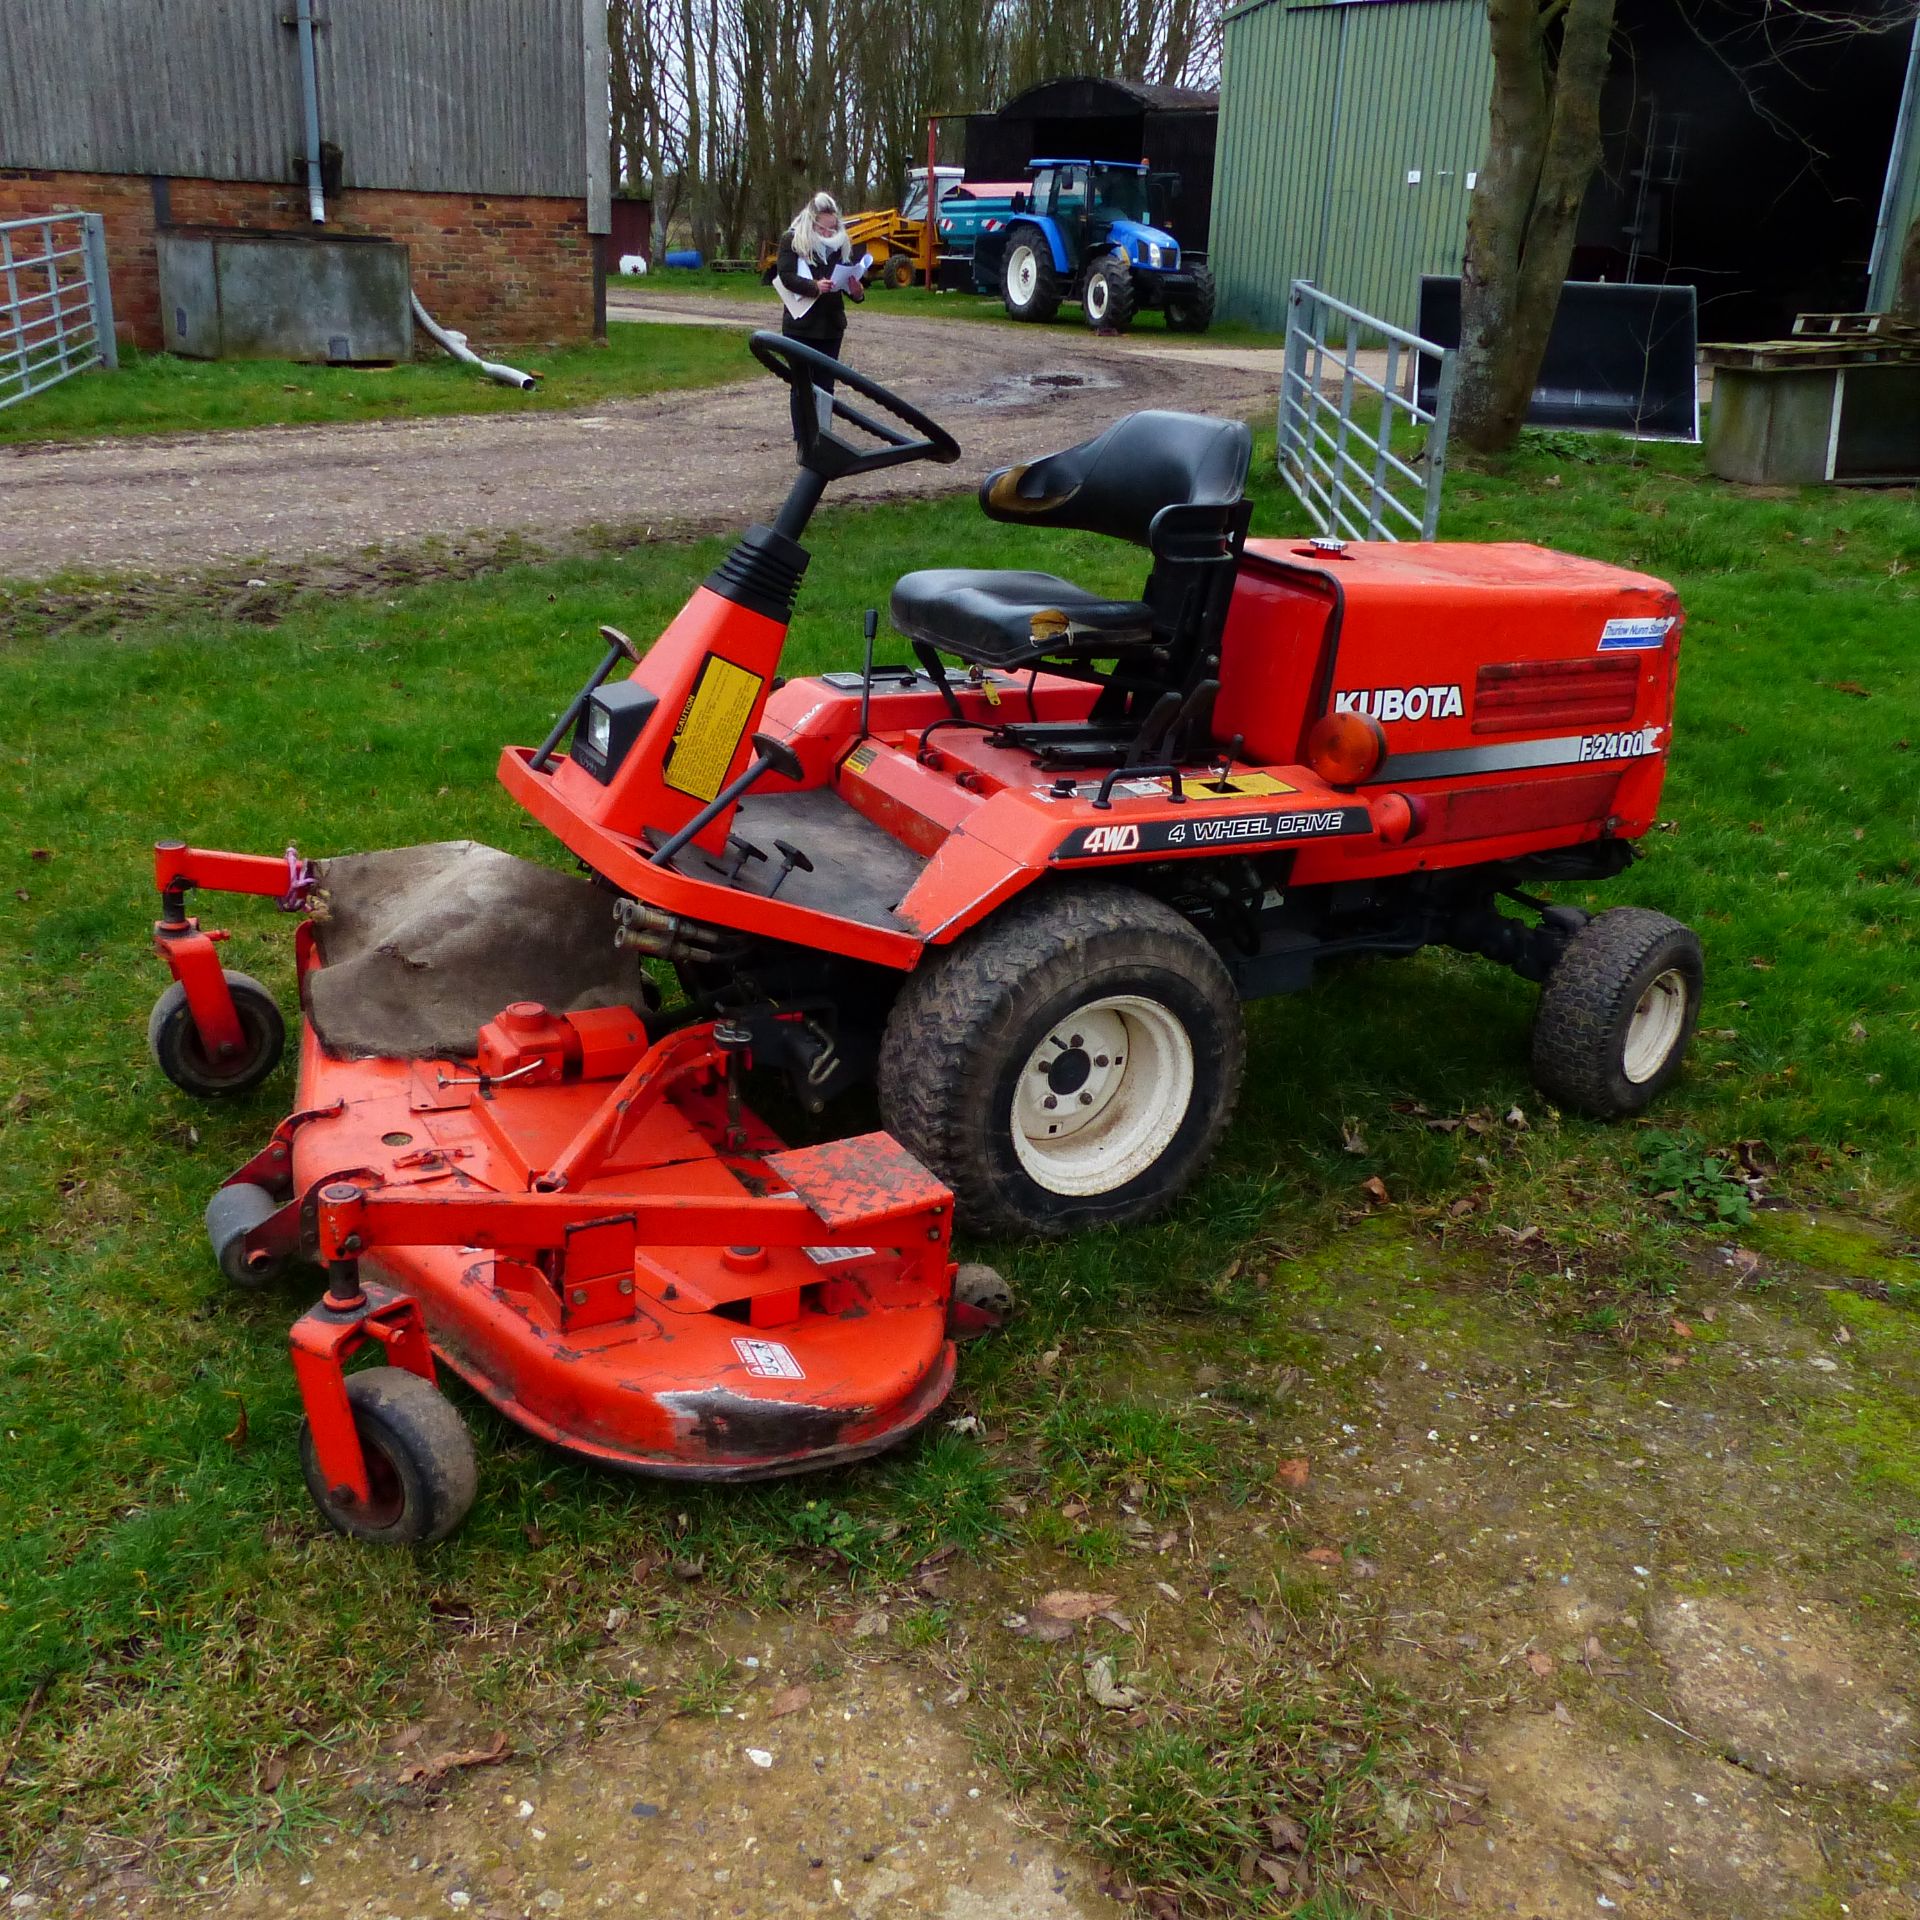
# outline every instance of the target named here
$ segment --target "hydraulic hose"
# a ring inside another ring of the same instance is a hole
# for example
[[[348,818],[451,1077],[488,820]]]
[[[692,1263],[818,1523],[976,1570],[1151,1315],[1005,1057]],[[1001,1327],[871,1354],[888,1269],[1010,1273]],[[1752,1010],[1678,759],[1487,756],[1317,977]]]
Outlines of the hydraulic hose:
[[[470,349],[464,334],[443,329],[424,307],[414,292],[410,297],[414,315],[435,341],[455,358],[478,369],[497,382],[525,391],[534,390],[539,376],[482,358]]]

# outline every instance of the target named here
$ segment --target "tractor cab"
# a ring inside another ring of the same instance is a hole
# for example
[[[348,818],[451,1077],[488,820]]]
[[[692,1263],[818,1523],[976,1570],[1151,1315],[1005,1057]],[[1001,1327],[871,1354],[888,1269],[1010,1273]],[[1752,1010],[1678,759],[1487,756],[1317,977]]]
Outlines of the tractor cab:
[[[1175,267],[1179,249],[1172,236],[1154,223],[1152,208],[1152,180],[1144,164],[1073,159],[1032,161],[1033,183],[1028,195],[1030,210],[1054,221],[1070,261],[1081,261],[1088,253],[1116,250],[1153,267]]]

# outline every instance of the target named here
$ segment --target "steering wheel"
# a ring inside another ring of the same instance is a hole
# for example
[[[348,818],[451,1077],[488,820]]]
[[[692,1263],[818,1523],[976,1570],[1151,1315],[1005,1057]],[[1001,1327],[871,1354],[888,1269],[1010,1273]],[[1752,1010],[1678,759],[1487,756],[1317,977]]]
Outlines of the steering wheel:
[[[762,329],[752,333],[749,345],[756,360],[806,397],[799,411],[803,438],[799,464],[826,479],[837,479],[923,459],[946,465],[958,461],[961,449],[951,434],[900,396],[822,351],[784,334]],[[912,433],[849,404],[837,390],[829,396],[829,420],[844,420],[881,444],[863,451],[843,441],[819,415],[816,373],[867,398]]]

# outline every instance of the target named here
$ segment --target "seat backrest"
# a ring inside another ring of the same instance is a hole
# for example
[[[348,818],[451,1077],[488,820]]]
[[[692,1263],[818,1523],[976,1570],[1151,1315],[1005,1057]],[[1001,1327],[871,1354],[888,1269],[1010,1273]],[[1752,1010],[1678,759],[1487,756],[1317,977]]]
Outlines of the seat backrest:
[[[989,518],[1099,533],[1149,547],[1154,517],[1169,506],[1232,506],[1241,500],[1250,463],[1252,436],[1245,422],[1150,409],[1127,416],[1091,440],[1041,459],[995,472],[981,485],[980,504]]]

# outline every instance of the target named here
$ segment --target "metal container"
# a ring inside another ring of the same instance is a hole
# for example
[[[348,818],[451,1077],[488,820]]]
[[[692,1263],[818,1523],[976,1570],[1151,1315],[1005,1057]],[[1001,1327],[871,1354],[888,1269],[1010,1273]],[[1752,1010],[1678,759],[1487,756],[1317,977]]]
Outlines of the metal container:
[[[382,363],[409,359],[413,344],[409,251],[404,244],[373,236],[206,228],[167,228],[155,235],[166,346],[177,354],[206,359],[268,358],[327,363]]]

